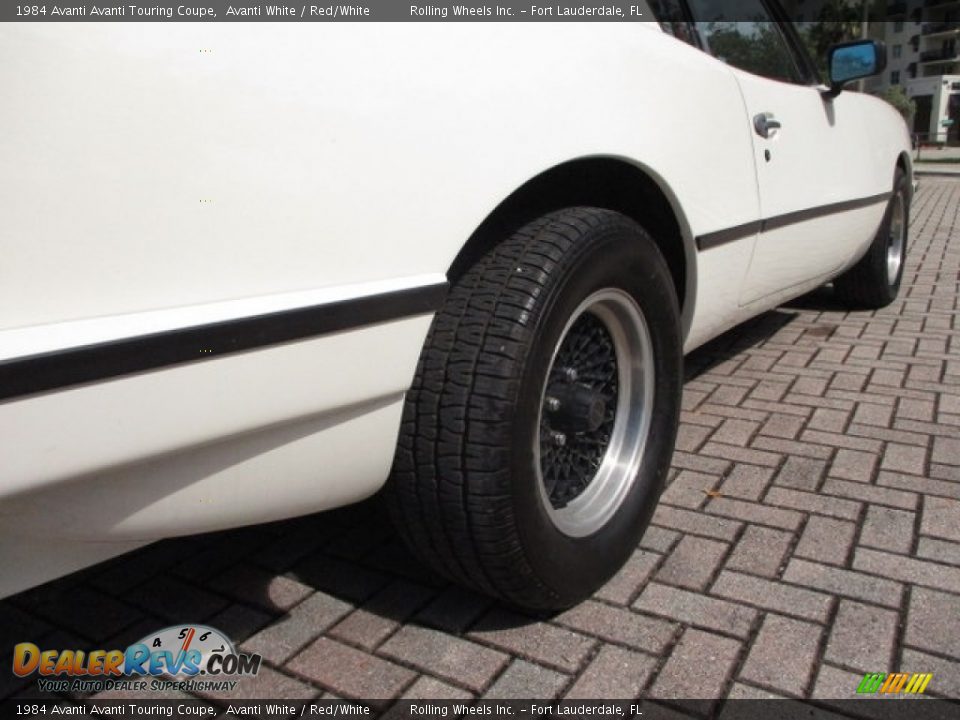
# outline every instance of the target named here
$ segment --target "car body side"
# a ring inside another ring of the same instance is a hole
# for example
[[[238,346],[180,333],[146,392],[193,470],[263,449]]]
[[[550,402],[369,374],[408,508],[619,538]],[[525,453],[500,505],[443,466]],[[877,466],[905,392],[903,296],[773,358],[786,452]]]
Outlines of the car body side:
[[[839,225],[811,224],[806,233],[845,231],[842,263],[824,267],[811,255],[805,282],[743,300],[760,230],[709,248],[697,241],[762,220],[757,153],[741,84],[745,75],[646,24],[423,24],[290,24],[86,24],[82,34],[65,24],[22,24],[0,28],[0,84],[9,100],[0,114],[0,366],[73,349],[306,307],[321,307],[443,285],[467,243],[514,192],[572,162],[588,162],[642,179],[671,210],[676,236],[662,239],[682,261],[681,303],[687,351],[751,316],[812,288],[858,260],[881,222],[882,203],[856,208]],[[389,473],[402,407],[433,314],[425,309],[328,333],[0,399],[0,597],[157,539],[291,517],[357,501],[379,490]],[[835,113],[860,117],[865,153],[843,182],[830,176],[834,202],[888,193],[898,161],[909,171],[909,140],[897,115],[874,99],[845,92],[833,101]],[[824,182],[824,177],[796,177],[798,188]],[[579,188],[572,194],[594,199],[597,188]],[[811,198],[799,194],[795,211],[807,210]],[[643,201],[630,208],[643,224]]]

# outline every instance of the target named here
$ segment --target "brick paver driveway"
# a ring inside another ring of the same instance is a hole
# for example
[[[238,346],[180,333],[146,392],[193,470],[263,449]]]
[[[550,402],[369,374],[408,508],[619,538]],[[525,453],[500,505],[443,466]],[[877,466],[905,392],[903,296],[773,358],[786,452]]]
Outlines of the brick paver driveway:
[[[27,640],[52,648],[117,648],[171,623],[202,622],[220,628],[270,664],[255,680],[243,681],[234,696],[308,698],[328,693],[352,698],[433,697],[748,697],[764,695],[850,697],[864,671],[934,672],[928,693],[960,697],[960,324],[958,320],[960,181],[925,179],[914,206],[913,241],[901,301],[879,313],[844,313],[825,290],[740,327],[689,357],[682,424],[670,482],[649,531],[623,571],[589,601],[552,619],[530,618],[435,579],[407,555],[375,502],[285,523],[164,543],[0,603],[0,667],[9,668],[12,643]],[[37,691],[1,670],[0,696]]]

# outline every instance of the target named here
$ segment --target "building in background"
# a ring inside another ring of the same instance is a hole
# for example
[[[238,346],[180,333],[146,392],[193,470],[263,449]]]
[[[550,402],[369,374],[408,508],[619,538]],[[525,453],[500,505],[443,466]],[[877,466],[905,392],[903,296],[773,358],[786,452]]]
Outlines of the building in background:
[[[853,39],[865,35],[883,41],[887,47],[888,64],[883,74],[865,81],[863,90],[880,95],[898,86],[916,105],[911,129],[920,142],[960,144],[960,0],[866,0],[866,7],[863,0],[781,0],[787,16],[794,21],[801,36],[823,66],[827,45],[841,39]],[[871,22],[863,22],[867,14]]]
[[[871,23],[870,34],[886,43],[888,51],[888,66],[884,74],[867,84],[867,91],[882,92],[899,84],[916,104],[913,129],[921,142],[960,142],[960,0],[899,0],[886,5],[886,21]]]

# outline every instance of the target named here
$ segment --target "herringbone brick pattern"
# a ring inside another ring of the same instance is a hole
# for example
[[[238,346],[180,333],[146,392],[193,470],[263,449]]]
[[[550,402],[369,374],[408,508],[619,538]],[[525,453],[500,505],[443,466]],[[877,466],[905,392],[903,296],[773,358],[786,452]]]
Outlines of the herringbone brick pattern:
[[[47,647],[117,648],[171,622],[204,622],[230,634],[243,648],[262,653],[269,668],[242,686],[243,697],[346,697],[386,702],[393,698],[650,697],[668,704],[677,697],[849,697],[865,671],[934,672],[927,694],[960,697],[960,290],[960,182],[925,180],[914,204],[911,248],[901,300],[881,312],[844,312],[825,290],[756,319],[688,357],[682,423],[670,483],[646,535],[625,568],[592,599],[552,619],[526,617],[434,578],[405,553],[375,502],[285,523],[163,543],[0,603],[0,667],[9,667],[12,643],[29,639]],[[0,670],[0,695],[36,695],[35,687]]]

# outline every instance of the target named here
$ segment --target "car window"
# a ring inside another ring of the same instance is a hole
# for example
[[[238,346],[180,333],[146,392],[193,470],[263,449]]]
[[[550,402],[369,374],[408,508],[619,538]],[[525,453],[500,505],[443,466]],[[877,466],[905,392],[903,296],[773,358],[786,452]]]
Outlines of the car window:
[[[649,5],[653,15],[659,22],[661,28],[667,33],[680,40],[696,47],[697,43],[692,26],[683,8],[682,0],[649,0]]]
[[[733,66],[754,74],[785,82],[801,82],[801,78],[790,49],[777,24],[770,15],[761,0],[688,0],[703,48],[715,57]]]

